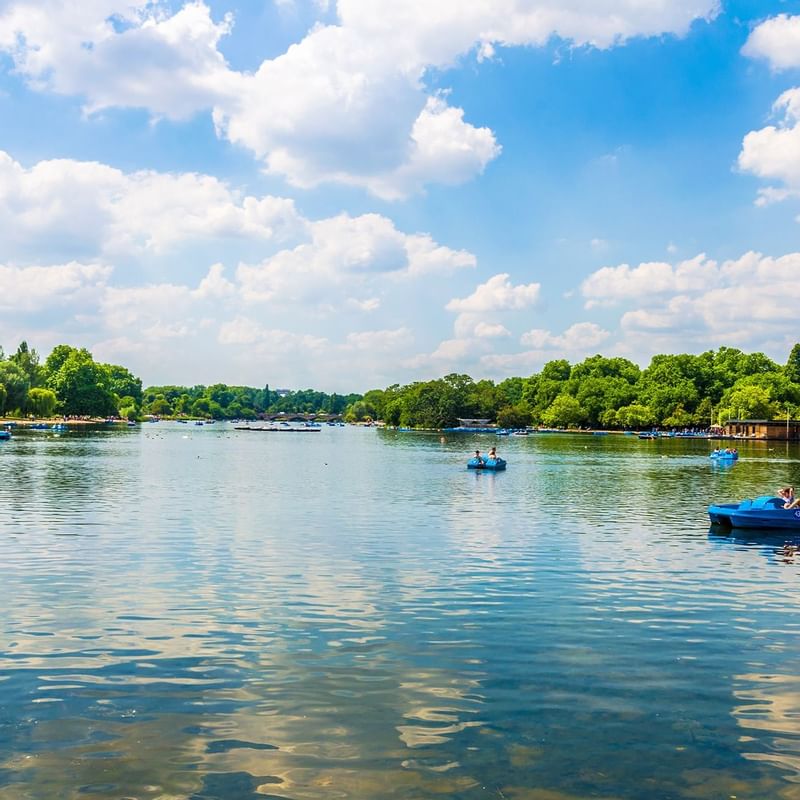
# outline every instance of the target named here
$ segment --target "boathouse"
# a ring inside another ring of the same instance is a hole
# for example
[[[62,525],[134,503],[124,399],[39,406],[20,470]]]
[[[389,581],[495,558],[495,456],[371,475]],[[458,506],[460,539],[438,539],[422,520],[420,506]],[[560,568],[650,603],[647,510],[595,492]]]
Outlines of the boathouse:
[[[729,420],[724,427],[724,435],[739,438],[768,440],[800,441],[800,421],[794,420],[767,420],[744,419],[740,420]]]

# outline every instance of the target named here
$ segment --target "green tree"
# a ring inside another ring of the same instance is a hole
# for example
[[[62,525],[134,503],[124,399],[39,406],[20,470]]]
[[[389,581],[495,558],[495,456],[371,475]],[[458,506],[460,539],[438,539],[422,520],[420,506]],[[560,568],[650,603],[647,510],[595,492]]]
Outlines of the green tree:
[[[133,405],[139,407],[142,402],[142,383],[141,379],[136,377],[126,368],[121,366],[110,364],[106,364],[105,366],[108,371],[110,379],[110,388],[113,393],[122,398],[129,398],[133,401]]]
[[[693,415],[686,411],[680,403],[673,410],[671,414],[663,420],[663,424],[667,427],[672,428],[682,428],[691,426],[694,418]]]
[[[779,405],[771,399],[769,391],[761,386],[745,385],[728,393],[723,403],[730,418],[749,419],[763,419],[770,420],[776,417],[780,411]]]
[[[498,425],[503,428],[520,429],[527,427],[531,421],[531,413],[527,406],[523,402],[513,406],[509,405],[504,407],[498,411],[496,417]]]
[[[37,417],[47,418],[52,416],[56,408],[58,400],[54,392],[48,389],[38,387],[34,387],[28,391],[27,404],[27,410]]]
[[[366,396],[365,399],[357,401],[349,406],[346,411],[345,417],[348,422],[357,422],[370,421],[377,419],[375,407],[367,401]]]
[[[643,371],[637,385],[637,400],[639,404],[648,406],[656,416],[656,420],[660,421],[670,416],[678,405],[693,412],[699,401],[699,393],[695,379],[703,364],[696,356],[680,355],[659,355],[654,357],[647,369]]]
[[[39,362],[39,355],[35,349],[30,349],[26,341],[22,341],[18,347],[17,352],[8,359],[17,365],[27,378],[30,387],[38,387],[43,383],[44,375],[44,371]]]
[[[45,366],[47,371],[47,386],[56,394],[62,410],[65,414],[74,415],[105,416],[117,413],[117,399],[111,388],[111,376],[107,367],[94,361],[90,353],[84,349],[69,348],[64,358],[60,357],[65,351],[59,351],[59,357],[51,361],[49,356]],[[58,364],[58,369],[53,373],[49,367],[53,364]]]
[[[620,425],[618,417],[618,413],[616,409],[607,409],[600,414],[600,424],[605,428],[613,429]]]
[[[784,373],[789,380],[794,383],[800,384],[800,343],[796,343],[791,350],[786,366],[784,369]]]
[[[0,382],[5,388],[6,393],[5,406],[5,411],[20,411],[24,410],[30,385],[28,377],[17,364],[10,359],[0,362]]]
[[[570,395],[566,394],[560,394],[554,400],[542,416],[544,424],[550,426],[558,426],[569,427],[574,426],[586,420],[587,417],[586,412],[581,406],[578,400]]]
[[[617,419],[619,426],[628,429],[640,429],[648,427],[652,425],[656,422],[656,417],[652,409],[645,405],[634,403],[623,407],[617,410]]]
[[[74,353],[79,352],[77,349],[65,344],[55,346],[48,356],[44,364],[45,374],[45,381],[49,380],[51,376],[55,375],[60,369],[68,358]],[[88,351],[84,351],[88,356]]]
[[[159,395],[145,406],[147,413],[148,413],[154,416],[171,416],[173,412],[171,404],[163,395]]]
[[[200,397],[192,404],[190,413],[194,416],[206,418],[211,416],[210,400],[205,397]]]

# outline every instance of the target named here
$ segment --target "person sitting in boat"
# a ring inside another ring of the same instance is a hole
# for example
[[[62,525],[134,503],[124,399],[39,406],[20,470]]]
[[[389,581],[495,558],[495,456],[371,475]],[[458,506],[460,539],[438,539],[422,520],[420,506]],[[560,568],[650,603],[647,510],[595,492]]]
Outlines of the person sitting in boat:
[[[800,506],[800,498],[796,498],[794,492],[794,488],[790,486],[781,489],[779,492],[779,496],[784,499],[784,509],[793,509]]]
[[[490,450],[488,454],[488,459],[491,460],[497,460],[498,458],[496,450],[496,447],[493,446]]]
[[[480,450],[476,450],[474,458],[480,463],[483,464],[485,463],[485,459],[481,456]]]

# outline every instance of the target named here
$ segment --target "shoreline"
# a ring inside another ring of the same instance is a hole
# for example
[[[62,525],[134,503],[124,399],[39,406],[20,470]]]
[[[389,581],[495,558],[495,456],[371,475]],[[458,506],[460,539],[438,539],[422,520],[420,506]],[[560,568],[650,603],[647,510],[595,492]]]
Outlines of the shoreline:
[[[12,425],[19,427],[29,427],[33,425],[50,424],[83,425],[94,425],[106,423],[106,418],[74,419],[64,419],[63,417],[29,418],[16,418],[0,417],[0,426]],[[124,422],[124,420],[114,420],[113,424]]]

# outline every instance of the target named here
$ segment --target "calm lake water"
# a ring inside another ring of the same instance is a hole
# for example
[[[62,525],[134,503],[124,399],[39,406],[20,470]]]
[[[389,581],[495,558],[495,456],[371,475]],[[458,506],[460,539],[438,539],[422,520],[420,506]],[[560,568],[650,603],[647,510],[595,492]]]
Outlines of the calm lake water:
[[[708,441],[645,441],[623,436],[536,435],[501,439],[487,435],[431,435],[336,427],[305,435],[236,432],[226,423],[203,427],[163,423],[56,435],[22,432],[0,449],[0,799],[69,798],[240,800],[283,798],[574,800],[578,798],[800,798],[800,561],[780,554],[786,537],[722,536],[709,530],[706,505],[800,484],[800,449],[776,443],[742,444],[740,463],[728,468],[710,463]],[[464,468],[471,450],[497,443],[509,462],[507,473],[477,474]]]

